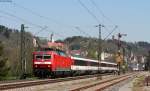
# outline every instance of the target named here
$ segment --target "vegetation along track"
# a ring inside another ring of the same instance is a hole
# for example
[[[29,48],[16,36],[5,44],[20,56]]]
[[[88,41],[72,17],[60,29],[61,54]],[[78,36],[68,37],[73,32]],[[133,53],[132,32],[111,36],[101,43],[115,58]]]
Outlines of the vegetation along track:
[[[33,86],[37,85],[48,84],[60,82],[67,81],[76,80],[90,78],[98,76],[99,75],[85,75],[87,76],[83,76],[69,77],[65,78],[51,79],[36,80],[28,81],[20,81],[22,80],[12,82],[8,83],[10,82],[6,83],[2,84],[1,82],[0,86],[0,90],[5,90],[18,88],[25,87]],[[98,74],[102,76],[109,75],[111,74],[109,74]]]
[[[102,81],[92,84],[77,88],[72,89],[69,91],[80,91],[95,87],[95,90],[92,91],[100,91],[105,89],[118,83],[122,81],[126,80],[134,75],[130,73],[131,74],[124,75],[117,77],[109,79]],[[133,74],[136,75],[138,74]]]

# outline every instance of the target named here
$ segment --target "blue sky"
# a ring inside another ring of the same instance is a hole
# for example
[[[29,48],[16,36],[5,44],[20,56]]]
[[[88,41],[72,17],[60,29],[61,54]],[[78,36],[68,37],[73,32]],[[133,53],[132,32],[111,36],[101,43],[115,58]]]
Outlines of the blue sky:
[[[31,32],[34,34],[38,32],[41,28],[34,25],[34,24],[39,25],[42,27],[47,27],[47,29],[42,31],[38,34],[38,36],[45,37],[49,37],[50,33],[54,33],[54,38],[57,39],[64,39],[65,37],[82,35],[80,36],[88,36],[83,33],[78,31],[75,27],[78,27],[89,35],[93,37],[97,37],[98,35],[98,28],[94,27],[99,23],[79,4],[78,0],[12,0],[12,3],[0,2],[0,24],[5,25],[11,28],[21,29],[19,28],[22,23],[29,27],[25,30]],[[127,36],[123,38],[123,40],[135,42],[133,41],[146,41],[150,42],[150,36],[149,38],[150,30],[150,11],[149,13],[150,7],[150,1],[148,0],[93,0],[99,8],[104,14],[106,16],[110,19],[109,20],[103,17],[101,13],[98,12],[98,11],[90,1],[91,0],[81,0],[92,13],[99,19],[100,23],[104,24],[107,29],[107,31],[104,27],[102,30],[102,37],[105,38],[117,24],[119,26],[113,34],[115,35],[119,32],[126,34],[127,34]],[[18,18],[18,17],[27,21],[27,22],[17,19],[7,14],[6,13],[6,12],[14,15]],[[38,15],[36,15],[32,13],[37,13],[47,18],[47,17],[50,19],[46,19]],[[15,2],[18,5],[14,5]],[[26,8],[26,9],[22,8],[22,6]],[[28,23],[31,22],[32,24]]]

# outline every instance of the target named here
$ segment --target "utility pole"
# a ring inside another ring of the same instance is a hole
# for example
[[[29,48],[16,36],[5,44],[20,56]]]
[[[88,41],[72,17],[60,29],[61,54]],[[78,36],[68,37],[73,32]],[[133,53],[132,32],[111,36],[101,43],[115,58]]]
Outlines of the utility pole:
[[[98,59],[99,63],[98,68],[98,73],[100,73],[101,69],[100,70],[101,64],[101,60],[102,60],[101,56],[102,50],[102,42],[101,31],[102,27],[105,27],[103,25],[99,24],[100,25],[95,26],[99,28],[99,35],[98,48]],[[101,77],[100,76],[100,78],[101,78]]]
[[[25,36],[25,32],[24,28],[25,30],[24,24],[21,24],[21,44],[20,49],[21,53],[20,51],[21,55],[21,61],[20,59],[21,63],[21,74],[20,79],[25,79],[26,77],[26,49]]]

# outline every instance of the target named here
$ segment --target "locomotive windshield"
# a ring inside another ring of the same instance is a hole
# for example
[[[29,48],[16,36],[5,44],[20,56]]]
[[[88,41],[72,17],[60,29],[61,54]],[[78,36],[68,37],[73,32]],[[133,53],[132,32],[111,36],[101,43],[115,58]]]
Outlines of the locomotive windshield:
[[[45,55],[36,55],[36,60],[47,59],[51,59],[51,55],[43,54]]]
[[[42,55],[36,55],[36,59],[39,60],[43,59],[42,58]]]
[[[43,59],[51,59],[51,55],[43,55]]]

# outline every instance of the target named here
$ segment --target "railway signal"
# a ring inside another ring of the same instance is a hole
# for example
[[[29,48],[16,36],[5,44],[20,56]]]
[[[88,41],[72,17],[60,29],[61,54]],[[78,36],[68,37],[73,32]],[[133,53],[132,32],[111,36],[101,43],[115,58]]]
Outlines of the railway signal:
[[[116,56],[116,61],[118,65],[119,70],[118,74],[120,75],[121,65],[123,64],[124,60],[124,47],[123,49],[123,53],[121,53],[122,43],[121,45],[121,40],[122,36],[127,36],[127,34],[124,34],[118,33],[117,38],[118,36],[117,46],[118,48]],[[115,39],[115,36],[112,36],[113,40]]]

